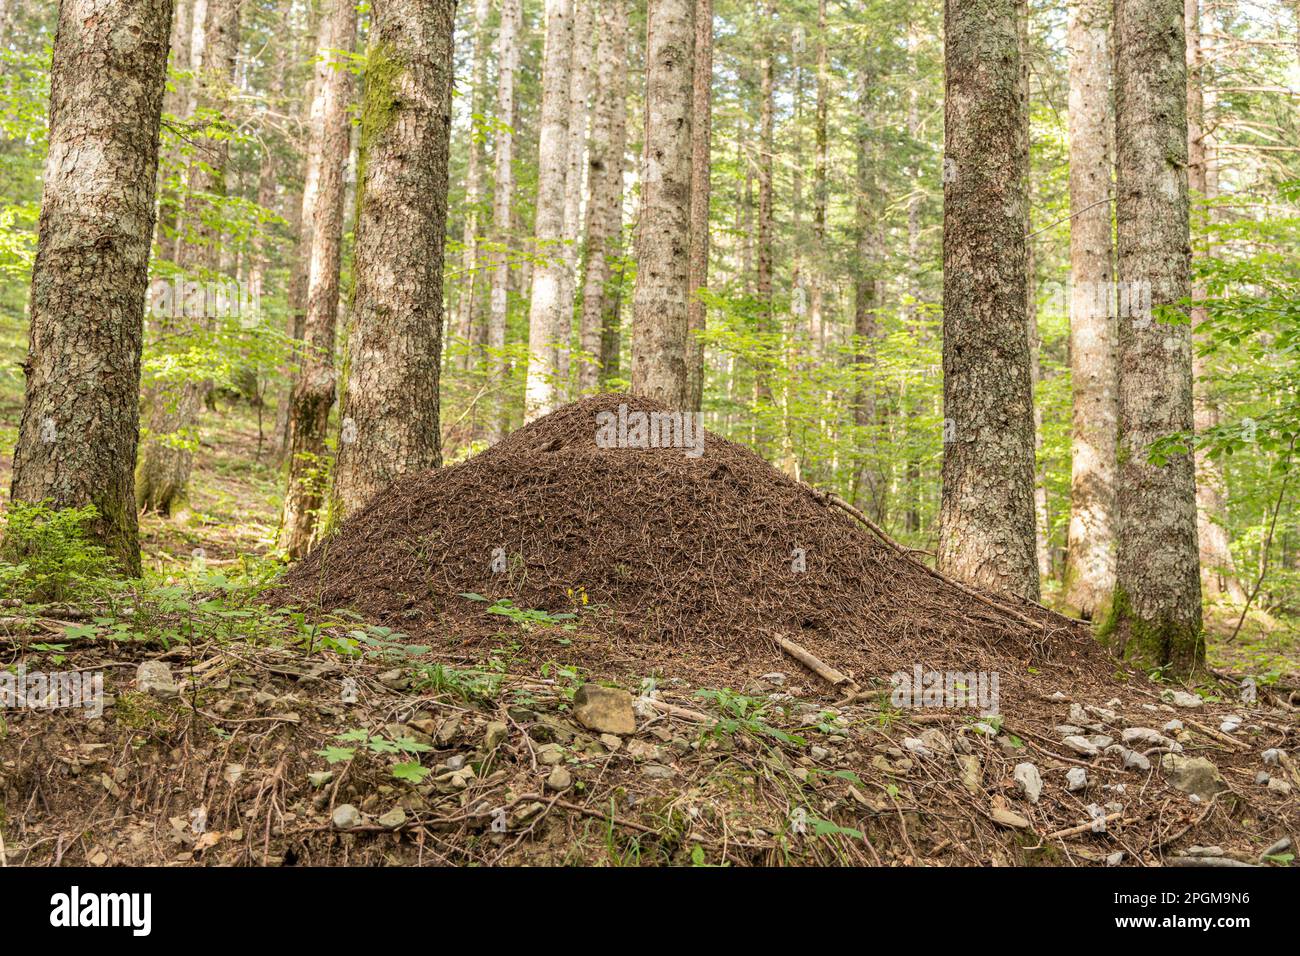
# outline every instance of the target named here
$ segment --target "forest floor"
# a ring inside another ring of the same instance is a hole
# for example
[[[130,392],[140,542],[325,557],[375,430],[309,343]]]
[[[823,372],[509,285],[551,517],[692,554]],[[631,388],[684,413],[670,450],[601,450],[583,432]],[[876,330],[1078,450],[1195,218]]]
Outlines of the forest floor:
[[[147,584],[86,605],[5,606],[0,653],[11,671],[103,673],[104,709],[9,710],[0,715],[0,865],[571,864],[622,865],[1198,865],[1210,858],[1293,866],[1294,851],[1278,841],[1300,837],[1299,654],[1289,623],[1253,614],[1232,645],[1221,643],[1236,623],[1229,608],[1211,613],[1211,676],[1193,688],[1155,682],[1120,666],[1038,658],[1039,647],[1005,656],[1001,709],[995,718],[971,710],[899,708],[876,680],[857,695],[830,684],[764,638],[747,654],[694,666],[684,652],[649,662],[632,652],[589,655],[583,623],[521,607],[481,623],[471,640],[455,633],[408,634],[346,608],[303,613],[267,592],[280,580],[270,554],[279,505],[278,471],[258,453],[257,422],[243,405],[208,416],[187,517],[142,521]],[[16,409],[0,389],[0,468],[8,466]],[[1258,702],[1242,703],[1236,679],[1263,673]],[[831,645],[807,639],[821,658],[852,672]]]

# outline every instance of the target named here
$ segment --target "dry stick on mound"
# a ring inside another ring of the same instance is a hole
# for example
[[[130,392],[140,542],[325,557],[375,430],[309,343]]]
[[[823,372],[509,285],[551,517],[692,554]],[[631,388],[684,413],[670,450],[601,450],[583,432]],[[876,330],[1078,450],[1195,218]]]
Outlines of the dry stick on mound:
[[[794,642],[777,635],[774,640],[783,651],[834,687],[847,687],[850,691],[855,693],[860,689],[858,684],[853,679],[823,662],[804,648]]]
[[[858,509],[837,495],[806,486],[808,490],[817,501],[839,508],[858,520],[890,548],[921,568],[928,574],[992,608],[1011,616],[1036,632],[1042,629],[1042,624],[1004,603],[998,601],[947,576],[913,557],[908,549],[903,548],[890,535]]]

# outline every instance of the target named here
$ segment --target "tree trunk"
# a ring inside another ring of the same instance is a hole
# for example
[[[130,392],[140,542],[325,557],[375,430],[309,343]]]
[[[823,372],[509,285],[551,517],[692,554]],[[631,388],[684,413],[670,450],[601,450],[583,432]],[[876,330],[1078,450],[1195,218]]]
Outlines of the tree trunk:
[[[818,0],[818,54],[815,117],[815,145],[813,203],[813,262],[809,273],[810,299],[808,330],[814,353],[826,345],[823,289],[825,268],[827,195],[829,67],[828,57],[826,0]]]
[[[442,326],[444,246],[447,207],[455,0],[380,0],[374,4],[363,102],[355,281],[347,345],[348,375],[341,401],[341,432],[332,493],[330,523],[345,518],[392,482],[410,473],[440,466],[439,383]]]
[[[511,270],[509,248],[512,237],[512,213],[514,194],[513,164],[515,108],[515,77],[519,61],[518,35],[522,18],[521,0],[502,0],[498,39],[498,83],[493,201],[493,235],[495,248],[491,255],[491,285],[487,343],[493,386],[504,390],[505,364],[501,354],[505,343]],[[495,443],[504,433],[506,400],[503,393],[496,400],[489,428],[489,439]]]
[[[534,226],[534,253],[539,259],[533,269],[529,317],[529,356],[525,394],[525,421],[530,421],[553,410],[562,400],[563,384],[559,379],[564,365],[563,352],[567,351],[569,335],[568,315],[562,310],[562,289],[567,262],[560,246],[564,237],[564,220],[571,57],[573,46],[573,0],[546,0],[546,42],[544,55],[538,155],[538,182]]]
[[[938,560],[943,571],[966,582],[999,592],[1038,599],[1039,581],[1035,550],[1034,477],[1034,421],[1026,314],[1025,219],[1027,152],[1023,133],[1017,0],[992,0],[977,4],[948,0],[945,7],[945,58],[946,62],[943,345],[945,434]]]
[[[760,332],[770,334],[775,331],[773,308],[773,190],[774,132],[774,54],[772,34],[774,29],[775,5],[769,2],[762,11],[760,74],[760,133],[758,175],[758,202],[756,288],[760,312]],[[755,389],[758,400],[771,403],[771,372],[766,361],[760,359],[755,366]],[[755,439],[760,440],[761,430],[755,429]],[[766,441],[767,436],[762,435],[761,440]]]
[[[1105,615],[1113,591],[1115,576],[1115,497],[1117,393],[1111,235],[1110,99],[1109,0],[1076,0],[1069,9],[1068,42],[1070,53],[1069,77],[1070,259],[1071,264],[1070,347],[1073,404],[1071,502],[1064,600],[1071,612],[1092,620]]]
[[[137,447],[142,326],[153,225],[160,121],[165,84],[172,0],[61,0],[52,64],[49,141],[30,301],[30,347],[25,365],[25,401],[14,454],[11,499],[32,503],[50,500],[56,508],[94,506],[98,513],[89,535],[134,576],[141,572],[132,471]]]
[[[458,366],[463,370],[472,367],[474,314],[478,306],[477,293],[480,282],[478,263],[479,208],[482,202],[483,148],[477,137],[478,118],[485,112],[483,105],[486,87],[487,49],[486,23],[490,9],[490,0],[474,0],[473,47],[471,74],[471,112],[466,179],[465,214],[462,236],[462,272],[459,298],[457,304],[456,333],[463,346]]]
[[[688,294],[687,409],[701,411],[705,377],[703,333],[707,319],[707,308],[700,294],[708,286],[711,143],[711,119],[713,16],[712,0],[696,0],[693,82],[690,236]]]
[[[880,450],[875,427],[877,423],[877,347],[879,334],[877,280],[879,250],[876,243],[877,180],[871,130],[874,120],[871,98],[875,64],[865,64],[859,72],[854,215],[855,252],[854,287],[854,334],[859,345],[855,358],[859,371],[859,382],[853,405],[853,413],[860,449],[853,498],[873,518],[880,520],[885,510],[886,489],[880,465]],[[863,50],[864,61],[870,54],[870,50]]]
[[[1121,307],[1118,318],[1119,436],[1117,499],[1119,523],[1116,591],[1109,630],[1115,650],[1148,664],[1169,666],[1171,674],[1186,675],[1203,665],[1194,468],[1190,454],[1172,455],[1163,465],[1150,462],[1151,443],[1174,432],[1190,432],[1193,427],[1191,332],[1187,324],[1169,324],[1159,310],[1188,297],[1190,256],[1187,189],[1186,72],[1182,0],[1116,0],[1115,9],[1117,219],[1118,241],[1117,269],[1122,303],[1142,303],[1148,288],[1153,311]]]
[[[602,375],[608,373],[608,361],[603,342],[611,311],[611,263],[618,253],[622,224],[624,159],[626,144],[627,0],[601,0],[596,92],[597,96],[593,111],[589,159],[586,222],[587,256],[579,339],[583,352],[592,358],[579,369],[579,388],[587,392],[597,387]]]
[[[645,148],[642,175],[642,199],[635,244],[637,271],[633,295],[632,392],[659,400],[675,411],[687,408],[687,302],[689,273],[695,0],[650,0],[647,18],[647,66]]]
[[[309,151],[319,172],[309,261],[302,364],[293,390],[290,426],[289,474],[281,521],[279,545],[292,560],[304,556],[312,540],[324,495],[322,467],[325,463],[327,426],[335,398],[336,378],[333,363],[338,304],[346,168],[350,150],[351,74],[347,68],[357,32],[355,0],[335,0],[321,31],[316,67]]]
[[[209,380],[188,379],[184,382],[159,388],[152,398],[148,429],[136,473],[136,504],[143,510],[171,516],[186,507],[189,480],[198,443],[198,426],[204,402],[213,385]],[[206,196],[223,196],[226,191],[226,167],[229,156],[229,140],[224,131],[197,137],[197,154],[189,169],[187,190],[189,197],[181,218],[187,235],[177,241],[176,264],[192,279],[221,269],[222,234],[212,215],[203,216],[201,208]],[[191,64],[198,76],[192,99],[195,105],[217,112],[225,125],[237,60],[242,0],[210,0],[196,5]],[[205,315],[201,320],[212,330],[223,317]]]
[[[1237,576],[1224,522],[1226,497],[1224,478],[1218,462],[1199,450],[1195,456],[1199,561],[1202,590],[1209,596],[1227,596],[1240,604],[1246,596]],[[1207,199],[1213,198],[1209,174],[1210,134],[1205,123],[1205,102],[1199,0],[1183,0],[1186,38],[1189,190],[1195,195]],[[1216,427],[1219,422],[1219,408],[1208,381],[1210,373],[1205,359],[1194,352],[1193,359],[1195,429],[1199,432]],[[1194,307],[1191,313],[1193,335],[1209,314],[1204,307]],[[1194,286],[1192,293],[1194,300],[1204,300],[1206,292],[1202,286]],[[1193,260],[1201,253],[1193,246]]]
[[[567,386],[570,373],[570,349],[566,346],[572,332],[582,225],[582,201],[584,193],[585,156],[590,115],[589,100],[594,32],[594,0],[574,0],[574,25],[570,75],[568,136],[566,151],[563,252],[565,263],[561,292],[560,311],[565,331],[566,347],[561,350],[561,376]]]

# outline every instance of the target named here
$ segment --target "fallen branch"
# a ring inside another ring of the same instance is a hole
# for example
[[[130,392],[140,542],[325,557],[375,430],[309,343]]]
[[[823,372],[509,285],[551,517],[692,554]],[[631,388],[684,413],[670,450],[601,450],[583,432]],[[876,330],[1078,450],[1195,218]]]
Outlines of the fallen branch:
[[[1182,857],[1173,857],[1166,860],[1167,865],[1178,867],[1241,867],[1258,868],[1258,864],[1248,863],[1224,857],[1196,856],[1184,856]]]
[[[785,638],[778,636],[774,638],[783,651],[823,679],[835,687],[845,686],[856,693],[860,686],[853,679],[823,662],[801,646]]]
[[[1108,824],[1122,816],[1122,811],[1107,815],[1101,821],[1091,820],[1082,824],[1050,833],[1042,838],[1042,842],[1063,838],[1084,833],[1092,830],[1095,825],[1099,822]],[[1096,832],[1104,833],[1104,830]]]
[[[701,723],[712,723],[714,719],[705,714],[649,697],[641,699],[648,701],[651,707],[666,715]]]

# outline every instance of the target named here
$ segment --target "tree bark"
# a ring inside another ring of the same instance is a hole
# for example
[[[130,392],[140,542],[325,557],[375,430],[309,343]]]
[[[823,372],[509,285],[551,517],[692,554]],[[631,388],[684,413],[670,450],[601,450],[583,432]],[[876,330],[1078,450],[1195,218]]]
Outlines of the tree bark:
[[[355,281],[347,351],[347,380],[341,400],[341,427],[329,522],[343,519],[401,476],[440,466],[439,383],[443,305],[444,242],[447,207],[455,0],[381,0],[374,5],[363,102]]]
[[[473,329],[475,314],[478,307],[477,296],[481,281],[478,266],[478,237],[480,229],[479,208],[482,202],[483,148],[477,137],[478,116],[482,116],[486,88],[487,50],[486,23],[490,9],[490,0],[474,0],[473,43],[471,74],[471,112],[466,179],[465,213],[462,237],[462,273],[459,298],[457,302],[456,329],[463,346],[458,365],[463,371],[473,365]]]
[[[574,0],[574,24],[570,74],[568,136],[566,150],[563,253],[565,261],[560,307],[567,340],[572,331],[583,220],[582,207],[586,167],[585,158],[590,117],[589,95],[591,87],[591,60],[594,50],[595,0]],[[566,383],[570,376],[570,350],[566,347],[561,352],[561,374]]]
[[[687,304],[689,273],[693,83],[694,61],[694,0],[651,0],[648,7],[646,117],[641,206],[635,243],[637,271],[633,295],[632,392],[659,400],[673,410],[687,408]]]
[[[1026,313],[1025,220],[1027,145],[1021,129],[1023,104],[1016,0],[948,0],[945,7],[945,59],[946,63],[943,344],[945,435],[938,557],[940,570],[965,582],[999,592],[1038,599],[1039,581],[1035,550],[1034,479],[1034,423]]]
[[[338,304],[346,168],[350,150],[351,77],[348,58],[356,40],[356,9],[354,0],[335,0],[321,31],[316,67],[309,152],[318,171],[318,197],[314,205],[303,339],[303,358],[292,395],[288,483],[282,512],[279,545],[291,560],[303,556],[311,543],[324,496],[323,477],[328,419],[335,400],[336,378],[333,364]]]
[[[1119,435],[1117,498],[1119,521],[1116,593],[1108,632],[1117,651],[1148,664],[1168,666],[1172,674],[1187,675],[1203,665],[1194,468],[1190,454],[1172,455],[1163,465],[1150,462],[1151,443],[1174,432],[1191,432],[1193,425],[1191,327],[1165,321],[1159,310],[1185,299],[1190,292],[1187,172],[1186,70],[1182,0],[1117,0],[1115,5],[1116,139],[1118,252],[1117,267],[1122,302],[1142,302],[1148,287],[1153,313],[1120,307],[1118,319]]]
[[[568,315],[562,310],[562,289],[567,262],[560,246],[563,241],[571,61],[573,45],[573,0],[546,0],[546,44],[544,53],[538,159],[538,184],[534,225],[534,254],[540,259],[533,267],[529,317],[529,357],[525,390],[525,421],[530,421],[553,410],[562,400],[563,384],[560,380],[569,338]]]
[[[1115,576],[1115,483],[1117,422],[1111,208],[1109,53],[1110,0],[1076,0],[1069,8],[1068,41],[1069,48],[1070,236],[1071,285],[1070,304],[1070,349],[1073,402],[1071,504],[1064,596],[1065,605],[1074,613],[1089,619],[1104,617],[1113,591]]]
[[[494,163],[493,228],[494,249],[491,254],[491,284],[487,342],[493,386],[503,390],[506,370],[502,354],[505,344],[511,269],[509,247],[513,236],[512,215],[515,182],[513,169],[515,108],[515,76],[519,62],[518,35],[522,17],[521,0],[502,0],[498,39],[496,130]],[[503,394],[497,398],[489,428],[489,441],[496,442],[504,433],[506,400]]]
[[[153,231],[160,119],[164,94],[172,0],[61,0],[52,64],[49,141],[30,301],[30,346],[25,365],[25,400],[14,454],[11,499],[31,503],[49,500],[56,508],[94,506],[98,514],[88,531],[131,576],[141,572],[132,471],[137,448],[141,345],[150,245]]]
[[[828,142],[828,105],[830,76],[829,72],[827,11],[826,0],[818,0],[818,49],[815,118],[815,145],[813,203],[813,261],[809,277],[810,288],[809,335],[814,351],[824,348],[826,341],[824,310],[824,282],[826,242]]]
[[[687,409],[701,411],[705,377],[703,332],[707,321],[707,308],[700,294],[708,286],[711,143],[711,118],[713,19],[712,0],[696,0],[693,81],[690,235],[688,294]]]
[[[853,403],[854,422],[861,445],[856,468],[853,499],[877,521],[883,521],[887,489],[880,463],[880,451],[875,428],[878,420],[877,399],[877,351],[879,334],[878,263],[880,252],[876,242],[877,176],[871,131],[875,119],[871,96],[875,77],[873,64],[864,64],[858,75],[858,110],[857,121],[854,220],[855,250],[853,331],[859,345],[855,358],[859,371],[859,383]],[[870,55],[870,50],[863,50],[864,60]]]
[[[626,144],[627,0],[601,0],[599,7],[599,42],[597,56],[597,96],[593,111],[589,159],[586,222],[587,257],[580,328],[581,349],[595,360],[584,363],[579,372],[579,388],[585,392],[596,388],[609,367],[602,334],[610,323],[612,263],[618,253],[622,227],[624,159]]]

